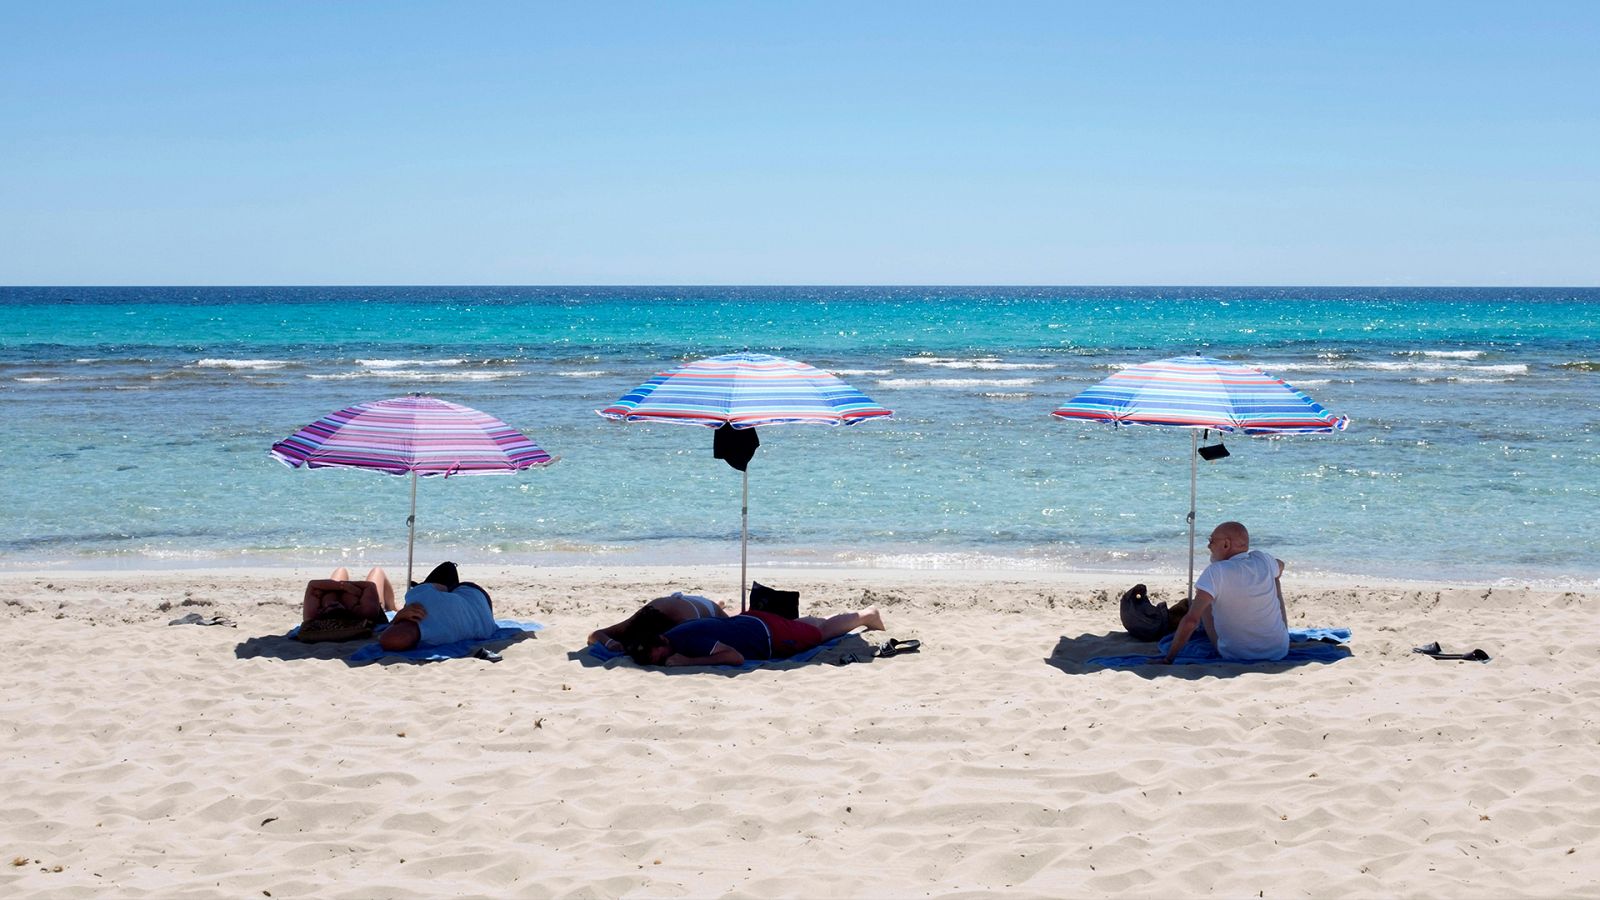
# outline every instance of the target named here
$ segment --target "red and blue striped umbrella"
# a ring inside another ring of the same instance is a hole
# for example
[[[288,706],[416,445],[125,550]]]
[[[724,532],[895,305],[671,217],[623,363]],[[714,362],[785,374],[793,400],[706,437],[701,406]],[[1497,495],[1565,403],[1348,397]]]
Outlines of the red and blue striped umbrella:
[[[1346,429],[1349,419],[1329,412],[1305,394],[1276,377],[1247,365],[1194,356],[1170,358],[1129,367],[1084,390],[1051,414],[1059,418],[1119,425],[1165,426],[1191,429],[1191,503],[1189,513],[1189,594],[1193,593],[1199,432],[1205,430],[1251,435],[1297,433],[1329,433]]]
[[[416,478],[434,476],[506,474],[552,464],[556,460],[525,435],[495,417],[469,407],[418,395],[352,405],[322,418],[271,446],[271,455],[289,467],[367,469],[393,475],[412,475],[407,582],[411,574],[415,527]]]
[[[744,430],[775,424],[853,425],[868,419],[889,417],[893,414],[838,378],[802,362],[766,354],[743,352],[703,359],[658,374],[597,413],[603,417],[622,422],[652,421]],[[739,464],[743,474],[743,498],[741,514],[741,609],[746,591],[748,528],[748,469]]]
[[[734,353],[696,361],[658,374],[627,393],[610,406],[597,411],[601,416],[622,421],[658,421],[716,427],[727,424],[737,429],[784,423],[852,425],[869,418],[887,417],[893,414],[841,380],[800,361],[759,353]]]
[[[1197,356],[1172,358],[1125,368],[1077,395],[1051,414],[1060,418],[1096,421],[1116,425],[1146,425],[1180,427],[1249,434],[1296,433],[1326,433],[1345,429],[1349,419],[1333,414],[1287,383],[1250,366]]]

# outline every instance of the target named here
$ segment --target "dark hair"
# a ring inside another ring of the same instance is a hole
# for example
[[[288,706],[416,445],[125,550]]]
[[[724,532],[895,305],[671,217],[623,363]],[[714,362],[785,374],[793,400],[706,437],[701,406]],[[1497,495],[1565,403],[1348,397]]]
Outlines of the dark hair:
[[[424,583],[431,583],[443,585],[445,590],[452,592],[459,586],[460,582],[456,565],[450,561],[444,561],[437,566],[423,579]]]
[[[629,656],[642,665],[651,663],[650,652],[656,647],[668,643],[663,634],[677,624],[665,614],[651,606],[645,606],[631,619],[620,640]]]
[[[657,636],[624,644],[624,651],[639,665],[653,665],[652,651],[659,646],[665,645],[670,646],[670,642],[663,636]]]

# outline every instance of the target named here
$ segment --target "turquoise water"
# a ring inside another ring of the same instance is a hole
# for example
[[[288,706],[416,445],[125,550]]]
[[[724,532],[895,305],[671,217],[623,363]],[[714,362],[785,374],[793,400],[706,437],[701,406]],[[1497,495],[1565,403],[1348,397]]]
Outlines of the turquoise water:
[[[1261,543],[1306,571],[1588,584],[1600,577],[1600,290],[1112,288],[251,288],[0,289],[0,400],[8,416],[0,482],[10,486],[0,522],[0,565],[130,566],[249,563],[403,562],[408,481],[364,472],[288,470],[266,456],[268,445],[327,412],[355,402],[419,391],[484,409],[520,428],[563,461],[522,476],[423,480],[419,488],[419,557],[566,564],[649,561],[737,562],[739,474],[710,457],[709,430],[607,422],[592,413],[659,369],[699,356],[747,348],[801,359],[833,371],[897,413],[894,418],[845,429],[772,426],[751,468],[752,563],[924,566],[975,565],[1144,572],[1181,572],[1186,556],[1187,434],[1164,429],[1111,429],[1051,419],[1056,404],[1123,365],[1192,352],[1247,361],[1284,377],[1354,423],[1343,435],[1229,439],[1230,459],[1201,465],[1199,515],[1202,528],[1227,516],[1246,520]]]

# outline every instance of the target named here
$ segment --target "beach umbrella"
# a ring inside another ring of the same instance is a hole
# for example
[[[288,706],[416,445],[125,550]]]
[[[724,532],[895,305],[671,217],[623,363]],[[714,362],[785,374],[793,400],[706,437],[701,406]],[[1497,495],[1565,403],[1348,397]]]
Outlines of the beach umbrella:
[[[621,422],[654,421],[716,428],[713,454],[742,472],[740,608],[745,606],[747,566],[749,461],[759,443],[755,428],[776,424],[853,425],[865,420],[893,414],[838,378],[802,362],[766,354],[741,352],[699,360],[658,374],[596,413],[604,417]]]
[[[548,465],[556,460],[520,432],[495,417],[469,407],[417,394],[359,404],[329,414],[271,446],[271,455],[290,467],[367,469],[391,475],[411,475],[407,578],[409,585],[413,566],[417,481],[418,477],[505,474]]]
[[[1210,452],[1215,458],[1226,454],[1226,450],[1199,447],[1200,431],[1250,434],[1329,433],[1346,429],[1349,418],[1332,414],[1304,394],[1280,379],[1252,367],[1195,355],[1149,362],[1124,369],[1078,394],[1051,414],[1057,418],[1097,422],[1115,426],[1138,425],[1186,428],[1191,430],[1191,501],[1188,515],[1189,535],[1189,597],[1193,594],[1198,459]]]

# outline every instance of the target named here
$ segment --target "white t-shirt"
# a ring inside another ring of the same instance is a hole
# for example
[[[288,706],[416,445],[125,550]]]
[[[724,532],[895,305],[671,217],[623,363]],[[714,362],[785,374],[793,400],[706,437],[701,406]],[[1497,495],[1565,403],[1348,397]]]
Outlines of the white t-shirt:
[[[1275,584],[1280,572],[1280,561],[1264,551],[1253,550],[1224,561],[1210,563],[1196,581],[1196,589],[1205,591],[1214,598],[1212,611],[1216,634],[1211,636],[1220,656],[1226,659],[1246,661],[1266,661],[1283,659],[1289,648],[1288,633]]]

